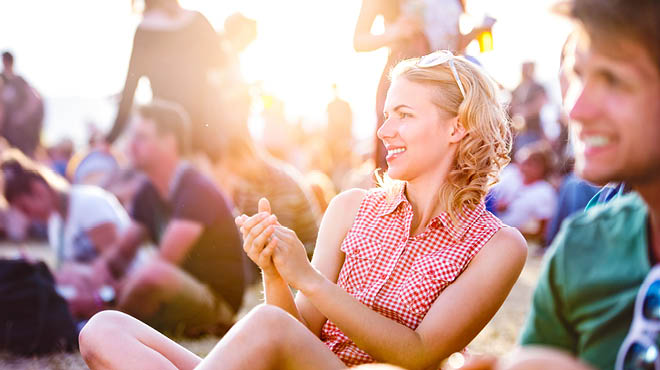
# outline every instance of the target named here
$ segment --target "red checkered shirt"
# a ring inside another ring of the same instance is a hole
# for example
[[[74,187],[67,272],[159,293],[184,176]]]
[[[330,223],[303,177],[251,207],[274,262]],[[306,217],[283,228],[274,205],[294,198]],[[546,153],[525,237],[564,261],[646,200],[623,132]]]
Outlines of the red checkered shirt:
[[[397,196],[388,198],[384,190],[371,190],[362,202],[353,224],[341,246],[346,256],[338,278],[337,284],[362,303],[384,316],[415,330],[441,292],[463,271],[474,256],[504,224],[480,204],[473,210],[465,209],[457,224],[453,224],[447,212],[435,217],[421,234],[410,236],[410,227],[413,216],[412,206],[406,199],[403,186]],[[322,328],[321,339],[348,367],[375,361],[371,356],[359,348],[329,319]]]

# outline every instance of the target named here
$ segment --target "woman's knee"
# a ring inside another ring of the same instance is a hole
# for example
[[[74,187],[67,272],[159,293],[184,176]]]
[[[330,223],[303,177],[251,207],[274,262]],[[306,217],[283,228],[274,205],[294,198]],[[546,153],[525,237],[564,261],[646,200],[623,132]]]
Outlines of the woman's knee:
[[[242,336],[249,337],[252,344],[256,346],[263,344],[263,346],[270,347],[276,344],[280,343],[286,339],[286,335],[294,325],[301,325],[296,319],[285,311],[275,306],[265,304],[261,304],[252,309],[245,317],[235,324],[228,334],[231,336]]]
[[[300,324],[298,320],[282,309],[272,305],[262,304],[257,306],[252,310],[251,310],[246,319],[261,327],[266,327],[270,328],[277,327],[282,329],[289,325],[295,325]]]
[[[106,341],[110,338],[116,337],[117,333],[121,332],[125,332],[130,323],[133,319],[129,316],[118,311],[107,310],[98,313],[93,316],[82,329],[79,335],[79,344],[81,354],[86,361],[90,361],[98,355],[98,352]]]

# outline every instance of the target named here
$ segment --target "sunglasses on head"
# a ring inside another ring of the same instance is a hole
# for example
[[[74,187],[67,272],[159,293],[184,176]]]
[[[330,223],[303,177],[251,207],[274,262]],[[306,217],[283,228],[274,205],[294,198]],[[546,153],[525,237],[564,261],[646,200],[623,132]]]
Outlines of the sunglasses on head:
[[[464,88],[457,71],[453,60],[455,57],[451,51],[447,50],[439,50],[421,57],[419,59],[416,64],[417,67],[422,68],[429,68],[433,67],[449,62],[449,65],[455,80],[464,99],[466,95]]]
[[[632,325],[618,352],[615,369],[620,370],[655,369],[660,369],[660,355],[658,346],[656,343],[660,329],[660,266],[654,266],[645,279],[636,297]]]

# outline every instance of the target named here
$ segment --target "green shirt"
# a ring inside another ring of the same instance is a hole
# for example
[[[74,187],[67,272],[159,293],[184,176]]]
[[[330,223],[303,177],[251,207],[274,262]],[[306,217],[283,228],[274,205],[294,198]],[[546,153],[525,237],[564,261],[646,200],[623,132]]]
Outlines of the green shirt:
[[[597,368],[610,369],[614,367],[617,352],[630,327],[636,295],[646,275],[651,270],[647,238],[647,206],[637,194],[631,193],[577,215],[565,222],[548,255],[533,297],[532,308],[520,339],[523,345],[547,345],[568,351]]]

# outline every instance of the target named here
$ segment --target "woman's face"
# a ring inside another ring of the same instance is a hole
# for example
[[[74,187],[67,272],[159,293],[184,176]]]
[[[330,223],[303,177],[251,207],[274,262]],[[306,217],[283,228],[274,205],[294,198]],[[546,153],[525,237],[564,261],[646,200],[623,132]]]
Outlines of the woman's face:
[[[431,102],[433,88],[427,85],[410,81],[402,77],[398,77],[392,83],[388,92],[384,108],[385,121],[377,133],[387,149],[388,174],[391,178],[406,181],[413,180],[421,176],[433,175],[447,168],[453,161],[454,152],[450,150],[451,145],[461,139],[456,136],[457,117],[452,117],[450,113],[444,111]]]
[[[54,205],[52,193],[45,184],[39,181],[33,181],[30,186],[30,192],[19,196],[12,201],[12,205],[18,209],[30,219],[44,222],[47,221],[54,209]]]

